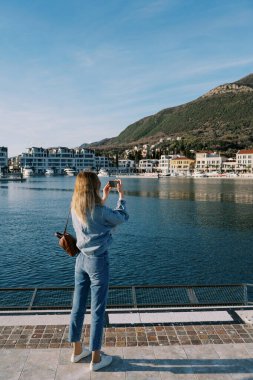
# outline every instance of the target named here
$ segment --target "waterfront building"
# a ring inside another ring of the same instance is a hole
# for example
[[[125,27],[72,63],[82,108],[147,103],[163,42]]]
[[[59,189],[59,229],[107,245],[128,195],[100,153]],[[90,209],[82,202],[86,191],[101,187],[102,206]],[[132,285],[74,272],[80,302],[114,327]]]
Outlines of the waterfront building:
[[[244,149],[243,150],[239,150],[236,155],[236,169],[237,171],[246,172],[251,172],[252,174],[253,162],[253,149],[248,149],[250,150]]]
[[[222,167],[222,163],[227,159],[219,154],[221,153],[219,153],[208,151],[199,151],[201,152],[196,152],[196,162],[195,167],[196,171],[205,172],[221,171]]]
[[[173,176],[173,174],[178,175],[186,175],[192,173],[194,169],[194,166],[195,160],[190,158],[184,157],[175,157],[170,160],[170,172]]]
[[[35,174],[43,174],[49,168],[53,169],[55,173],[62,174],[65,168],[72,168],[79,172],[79,171],[84,170],[92,170],[96,169],[95,153],[91,150],[82,148],[70,149],[66,147],[55,147],[47,149],[36,147],[28,148],[26,152],[21,154],[20,162],[21,172],[26,167],[32,168]]]
[[[32,148],[27,148],[25,153],[21,153],[20,162],[21,173],[22,172],[23,172],[25,168],[30,168],[32,169],[34,173],[42,173],[48,168],[47,159],[47,151],[41,147],[30,147]]]
[[[2,171],[7,171],[8,167],[8,149],[9,148],[1,146],[3,147],[0,147],[0,173],[4,172]]]
[[[111,162],[107,157],[103,156],[96,156],[95,159],[97,172],[98,171],[101,169],[106,169],[108,170],[112,164]]]
[[[161,159],[160,157],[158,168],[160,172],[164,175],[168,175],[170,172],[170,161],[172,157],[172,156],[165,155],[161,155]]]
[[[144,172],[149,173],[156,172],[158,168],[159,162],[159,160],[157,159],[144,159],[139,161],[139,166],[138,168],[139,172]]]
[[[134,160],[124,159],[120,159],[122,160],[118,160],[118,169],[120,172],[124,172],[129,173],[134,171],[136,166]]]
[[[8,160],[8,168],[10,172],[20,172],[21,168],[20,162],[21,160],[21,155],[17,155],[19,156],[10,157]]]
[[[222,162],[222,171],[227,172],[236,172],[236,160],[234,158],[231,158],[227,159],[228,160]]]

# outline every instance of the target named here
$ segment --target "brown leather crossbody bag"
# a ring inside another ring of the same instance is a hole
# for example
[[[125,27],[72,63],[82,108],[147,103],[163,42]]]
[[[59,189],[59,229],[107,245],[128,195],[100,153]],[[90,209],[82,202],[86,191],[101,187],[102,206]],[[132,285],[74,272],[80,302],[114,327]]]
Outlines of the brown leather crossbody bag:
[[[67,232],[67,227],[71,210],[71,208],[70,208],[65,226],[64,231],[63,233],[57,232],[55,234],[59,239],[59,243],[60,247],[64,249],[67,253],[69,256],[73,257],[80,252],[80,251],[76,244],[77,242],[76,238]]]

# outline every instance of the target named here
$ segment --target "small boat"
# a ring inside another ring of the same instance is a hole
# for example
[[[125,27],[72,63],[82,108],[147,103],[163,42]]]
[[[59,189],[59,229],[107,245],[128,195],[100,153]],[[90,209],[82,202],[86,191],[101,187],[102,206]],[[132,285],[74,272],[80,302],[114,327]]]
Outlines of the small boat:
[[[192,177],[197,178],[199,178],[208,177],[206,173],[198,172],[194,172],[192,175]]]
[[[208,177],[219,177],[221,173],[218,173],[217,171],[213,171],[211,172],[207,172],[206,175]]]
[[[109,176],[109,172],[104,168],[101,168],[98,173],[98,176],[101,177],[105,177]]]
[[[71,168],[65,168],[64,170],[65,174],[67,174],[69,176],[74,176],[78,173],[77,172],[75,169]]]
[[[23,176],[26,177],[33,176],[34,174],[34,172],[32,168],[28,167],[24,167],[22,171]]]
[[[47,170],[46,168],[45,175],[50,175],[48,176],[53,175],[56,173],[54,173],[54,169],[50,168],[48,168]]]
[[[23,178],[23,177],[22,173],[16,173],[18,174],[14,173],[16,174],[10,174],[0,175],[0,182],[6,182],[10,181],[17,182],[22,182],[26,181],[26,178]]]
[[[237,173],[231,172],[230,173],[226,173],[226,176],[230,178],[235,178],[239,176]]]
[[[157,173],[151,172],[153,173],[139,173],[139,176],[143,178],[156,178],[158,177],[158,173]],[[159,174],[160,176],[160,173]]]

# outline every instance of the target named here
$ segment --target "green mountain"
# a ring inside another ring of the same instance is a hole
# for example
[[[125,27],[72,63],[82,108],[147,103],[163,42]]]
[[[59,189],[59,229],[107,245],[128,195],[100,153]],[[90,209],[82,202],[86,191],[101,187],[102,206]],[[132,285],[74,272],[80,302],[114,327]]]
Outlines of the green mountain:
[[[253,73],[233,83],[230,83],[219,86],[193,101],[182,105],[165,109],[153,115],[144,118],[130,125],[124,130],[117,137],[93,144],[106,147],[121,146],[129,146],[140,143],[151,143],[157,141],[160,137],[175,139],[173,138],[180,137],[192,147],[197,146],[233,148],[252,146],[253,140]]]

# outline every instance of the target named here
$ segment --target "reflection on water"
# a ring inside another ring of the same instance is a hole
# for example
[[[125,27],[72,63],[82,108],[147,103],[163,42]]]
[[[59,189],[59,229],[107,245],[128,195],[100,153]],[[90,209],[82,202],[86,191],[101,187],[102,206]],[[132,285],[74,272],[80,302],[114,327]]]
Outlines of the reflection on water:
[[[110,249],[111,285],[136,284],[175,284],[248,282],[252,281],[253,243],[252,227],[253,223],[252,205],[253,201],[253,180],[242,180],[169,178],[153,179],[132,179],[128,178],[123,181],[130,218],[128,222],[116,229],[113,244]],[[0,287],[31,286],[58,286],[73,285],[75,259],[68,257],[58,245],[54,232],[64,228],[75,180],[74,177],[30,178],[24,183],[8,183],[0,186],[0,234],[1,238],[0,273]],[[115,207],[118,195],[113,191],[106,204],[111,207]],[[101,178],[103,187],[109,178]],[[73,232],[70,222],[69,233]]]
[[[154,192],[148,191],[125,191],[125,194],[131,196],[150,197],[154,197],[162,199],[168,199],[187,200],[198,201],[230,202],[244,204],[253,204],[253,194],[242,194],[220,193],[211,193],[203,192],[195,193],[179,191],[152,191]]]
[[[173,178],[163,178],[159,180],[146,180],[148,183],[139,182],[139,187],[137,183],[136,189],[133,190],[127,186],[126,194],[131,196],[152,197],[163,199],[191,200],[194,201],[219,202],[229,202],[243,204],[253,204],[253,181],[249,180],[235,179],[236,180],[213,179],[208,178],[202,179],[181,178],[177,179]]]
[[[231,179],[227,179],[199,178],[195,179],[187,178],[167,178],[155,179],[123,178],[124,186],[126,196],[144,197],[148,197],[164,199],[187,200],[195,201],[214,202],[229,202],[241,204],[253,204],[253,180]],[[48,181],[29,179],[29,182],[15,186],[7,185],[1,185],[0,189],[31,191],[66,192],[73,192],[74,182],[74,177],[67,178],[63,177],[64,180],[57,178],[57,180],[52,179],[52,182]],[[104,177],[102,180],[102,187],[108,181]],[[61,187],[53,187],[56,183],[61,185]],[[28,184],[32,182],[33,187]],[[47,186],[41,186],[42,183]]]

